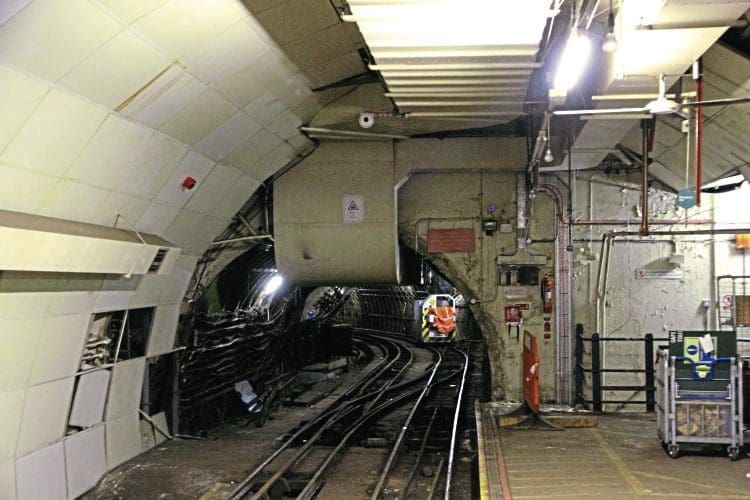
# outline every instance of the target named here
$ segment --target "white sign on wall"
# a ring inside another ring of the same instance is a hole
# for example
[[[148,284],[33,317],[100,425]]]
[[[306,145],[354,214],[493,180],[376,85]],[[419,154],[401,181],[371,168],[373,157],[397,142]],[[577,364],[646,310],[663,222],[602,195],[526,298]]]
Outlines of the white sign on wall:
[[[343,214],[344,222],[348,223],[353,222],[360,222],[364,221],[364,196],[360,195],[345,195],[343,197]]]

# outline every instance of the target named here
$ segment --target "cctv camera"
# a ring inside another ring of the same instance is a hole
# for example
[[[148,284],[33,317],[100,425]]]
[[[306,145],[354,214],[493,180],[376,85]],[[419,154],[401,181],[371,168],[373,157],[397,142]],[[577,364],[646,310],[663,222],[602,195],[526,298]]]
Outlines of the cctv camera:
[[[359,115],[359,125],[363,128],[370,128],[374,125],[375,117],[373,113],[364,112]]]

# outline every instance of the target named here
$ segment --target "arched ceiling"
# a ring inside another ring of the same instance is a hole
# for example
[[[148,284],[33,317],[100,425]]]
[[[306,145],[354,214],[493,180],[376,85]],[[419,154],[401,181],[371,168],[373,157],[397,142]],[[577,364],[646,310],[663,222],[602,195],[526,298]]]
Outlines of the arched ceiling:
[[[315,148],[315,144],[298,130],[301,125],[360,132],[356,117],[364,110],[392,111],[392,103],[367,63],[373,63],[355,23],[341,21],[348,5],[341,0],[7,0],[0,7],[0,208],[104,225],[114,225],[117,214],[138,230],[159,234],[183,248],[186,254],[199,256],[262,182]],[[738,130],[748,124],[746,109],[738,106],[713,114],[706,133],[707,170],[711,178],[729,173],[748,156]],[[417,135],[466,129],[476,136],[479,127],[488,126],[487,134],[518,133],[519,126],[496,127],[513,117],[382,118],[371,132]],[[707,54],[708,98],[746,94],[748,65],[746,57],[714,46]],[[715,29],[698,41],[696,30],[674,30],[674,40],[656,45],[657,51],[643,53],[643,66],[650,72],[695,58],[724,31]],[[579,166],[596,166],[601,151],[629,141],[633,121],[586,126],[575,144],[578,149],[596,148],[598,152]],[[725,16],[746,10],[748,2],[682,2],[667,0],[664,12],[680,22],[693,22],[702,11]],[[667,125],[659,137],[660,158],[674,177],[683,169],[677,152],[679,137]],[[652,75],[632,76],[592,91],[603,93],[630,88],[640,89],[656,80]],[[533,89],[544,89],[551,69],[544,65],[534,70],[530,83]],[[594,9],[601,2],[577,2],[600,29],[606,17]],[[539,33],[540,45],[561,43],[562,37]],[[195,190],[185,190],[180,186],[187,175],[198,180]],[[560,26],[572,2],[563,2]],[[665,38],[669,29],[653,36]],[[544,13],[549,22],[555,11]]]

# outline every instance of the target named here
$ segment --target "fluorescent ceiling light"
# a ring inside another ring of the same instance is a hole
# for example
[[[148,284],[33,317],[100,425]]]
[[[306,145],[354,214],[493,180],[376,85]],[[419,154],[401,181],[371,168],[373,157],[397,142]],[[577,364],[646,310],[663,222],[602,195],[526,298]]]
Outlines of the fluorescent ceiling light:
[[[379,71],[383,72],[387,71],[440,70],[469,70],[476,69],[480,70],[497,69],[525,69],[532,70],[536,68],[542,67],[542,63],[532,62],[483,63],[433,63],[414,65],[416,64],[401,64],[397,63],[375,64],[368,65],[368,68],[374,71]]]
[[[469,106],[517,106],[521,104],[519,101],[502,101],[494,100],[472,101],[451,100],[447,101],[440,101],[422,100],[424,101],[406,100],[402,101],[398,100],[398,106],[425,107],[435,106],[438,107],[443,107],[448,106],[452,107]]]
[[[591,49],[591,44],[584,31],[573,30],[567,42],[557,67],[554,83],[554,89],[567,91],[575,85],[583,72],[588,62]]]
[[[412,117],[464,117],[495,116],[519,116],[519,112],[488,111],[429,111],[425,112],[419,111],[421,112],[409,112],[407,116]]]
[[[529,76],[533,70],[437,70],[424,70],[418,67],[414,67],[410,70],[380,70],[385,79],[404,77],[508,77]]]
[[[492,92],[482,90],[484,91],[466,92],[388,92],[384,94],[386,97],[397,98],[410,98],[417,99],[440,98],[457,98],[496,97],[503,97],[516,96],[522,99],[524,95],[521,91],[513,92],[500,92],[496,91]]]

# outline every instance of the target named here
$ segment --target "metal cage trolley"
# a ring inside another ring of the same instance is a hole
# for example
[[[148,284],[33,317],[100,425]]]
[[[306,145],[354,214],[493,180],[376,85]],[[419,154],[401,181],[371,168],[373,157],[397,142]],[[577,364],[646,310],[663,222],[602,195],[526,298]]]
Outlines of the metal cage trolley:
[[[737,355],[736,332],[712,332],[670,331],[669,350],[658,350],[656,366],[657,433],[665,450],[671,458],[678,458],[681,444],[726,445],[727,452],[732,461],[737,459],[744,444],[743,433],[742,360]]]

